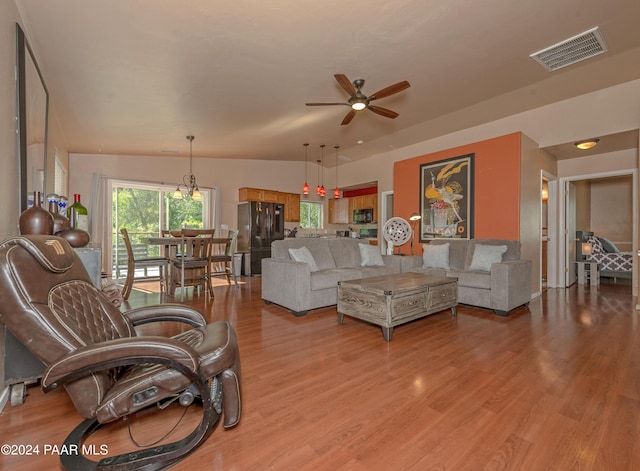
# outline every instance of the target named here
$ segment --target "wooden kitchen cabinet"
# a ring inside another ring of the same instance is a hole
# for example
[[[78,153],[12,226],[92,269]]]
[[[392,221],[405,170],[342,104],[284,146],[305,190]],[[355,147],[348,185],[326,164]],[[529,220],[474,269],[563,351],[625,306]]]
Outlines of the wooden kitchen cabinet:
[[[329,224],[348,224],[350,219],[349,214],[349,198],[342,198],[334,199],[328,199]]]
[[[251,188],[244,187],[239,189],[239,201],[255,201],[277,203],[284,204],[285,212],[285,222],[300,222],[300,195],[297,194],[281,192],[274,190]]]
[[[239,201],[243,202],[244,201],[264,201],[264,190],[260,189],[250,188],[239,188]]]
[[[300,222],[300,194],[286,193],[285,212],[285,221],[290,222]]]
[[[373,208],[373,216],[374,220],[373,223],[377,221],[378,204],[377,203],[377,194],[371,194],[365,195],[352,197],[348,198],[349,202],[348,213],[348,217],[349,223],[354,223],[353,216],[354,210]]]
[[[285,198],[280,199],[280,195],[284,195],[281,193],[276,191],[270,190],[263,190],[263,202],[279,203],[283,203],[284,205],[285,199]]]

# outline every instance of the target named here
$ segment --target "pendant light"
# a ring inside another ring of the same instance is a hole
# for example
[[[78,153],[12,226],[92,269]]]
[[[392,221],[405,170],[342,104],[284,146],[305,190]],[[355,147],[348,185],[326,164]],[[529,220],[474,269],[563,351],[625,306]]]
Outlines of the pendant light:
[[[305,182],[303,186],[303,194],[308,196],[309,192],[309,186],[307,182],[307,149],[309,145],[310,144],[307,143],[303,144],[305,148]]]
[[[194,136],[185,136],[190,143],[190,167],[189,174],[183,176],[183,183],[178,185],[176,190],[173,195],[173,199],[188,199],[190,198],[196,201],[202,201],[202,196],[199,190],[199,188],[196,182],[196,178],[192,170],[192,143],[195,138]]]
[[[340,198],[340,191],[338,187],[338,150],[340,146],[336,145],[335,147],[334,145],[336,157],[335,164],[336,169],[335,172],[336,172],[335,183],[336,186],[334,190],[334,198]]]
[[[324,160],[324,149],[325,145],[323,143],[321,146],[320,144],[321,150],[321,163],[322,171],[321,169],[322,175],[322,183],[319,190],[319,194],[322,198],[326,195],[326,191],[324,185],[323,186],[324,174],[323,162]]]
[[[316,160],[317,164],[317,179],[316,194],[319,195],[320,195],[321,192],[320,187],[320,166],[321,160],[319,159]]]

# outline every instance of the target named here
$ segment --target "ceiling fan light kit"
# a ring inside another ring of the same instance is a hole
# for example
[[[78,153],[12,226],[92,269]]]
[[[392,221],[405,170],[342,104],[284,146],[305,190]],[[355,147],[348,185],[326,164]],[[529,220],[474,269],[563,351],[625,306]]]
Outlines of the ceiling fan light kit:
[[[335,74],[334,77],[340,86],[350,97],[347,102],[306,103],[307,106],[324,106],[345,105],[351,107],[349,113],[343,118],[342,125],[349,124],[358,111],[366,109],[380,115],[394,120],[399,114],[391,110],[377,106],[371,105],[372,101],[398,93],[410,87],[409,81],[402,81],[382,89],[367,97],[361,90],[365,81],[362,79],[357,79],[352,82],[343,74]]]

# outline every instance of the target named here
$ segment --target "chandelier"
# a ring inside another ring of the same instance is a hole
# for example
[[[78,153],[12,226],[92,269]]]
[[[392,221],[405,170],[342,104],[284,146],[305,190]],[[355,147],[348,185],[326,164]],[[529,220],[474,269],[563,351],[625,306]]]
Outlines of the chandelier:
[[[191,198],[196,201],[202,201],[202,196],[199,190],[199,188],[196,182],[196,178],[192,170],[192,143],[195,137],[193,136],[186,136],[190,143],[190,165],[189,174],[183,176],[183,183],[178,185],[176,190],[173,195],[173,199],[186,199]]]

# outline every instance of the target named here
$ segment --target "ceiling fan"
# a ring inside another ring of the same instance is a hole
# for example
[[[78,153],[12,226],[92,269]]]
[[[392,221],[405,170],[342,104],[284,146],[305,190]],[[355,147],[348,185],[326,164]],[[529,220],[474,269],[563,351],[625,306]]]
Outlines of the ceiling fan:
[[[367,109],[387,118],[395,119],[399,114],[391,110],[377,106],[371,105],[372,101],[392,95],[411,87],[408,81],[402,81],[389,86],[378,91],[369,96],[364,95],[361,90],[364,84],[364,79],[357,79],[352,82],[343,74],[335,74],[334,76],[339,85],[348,93],[350,97],[347,102],[321,103],[306,103],[307,106],[319,106],[346,105],[352,108],[344,118],[341,124],[346,125],[353,119],[357,111]]]

